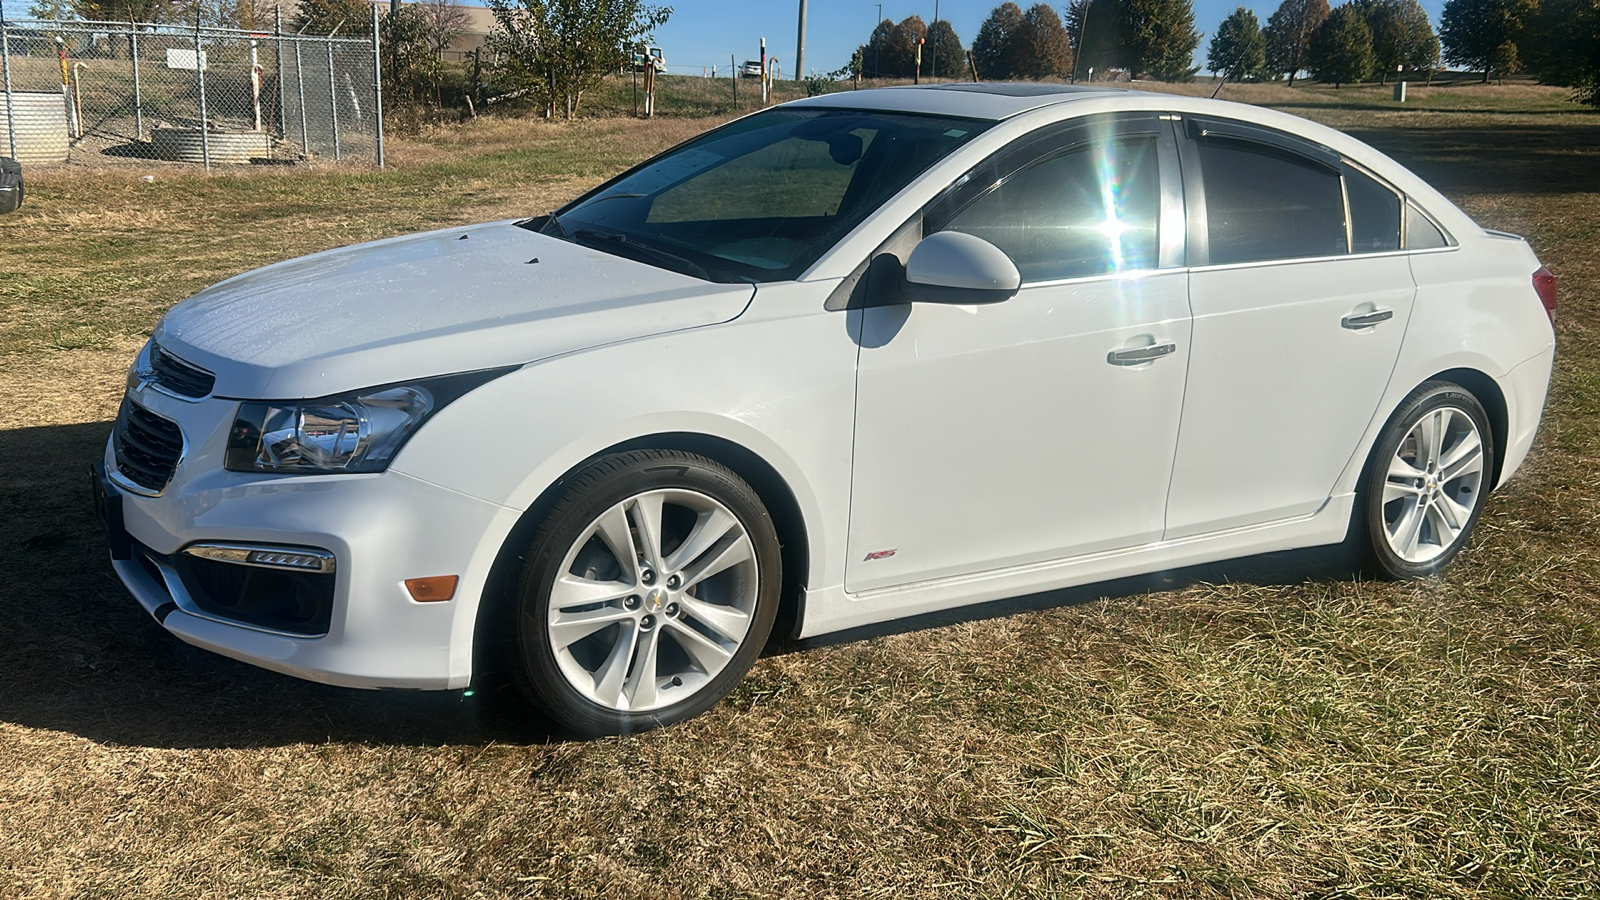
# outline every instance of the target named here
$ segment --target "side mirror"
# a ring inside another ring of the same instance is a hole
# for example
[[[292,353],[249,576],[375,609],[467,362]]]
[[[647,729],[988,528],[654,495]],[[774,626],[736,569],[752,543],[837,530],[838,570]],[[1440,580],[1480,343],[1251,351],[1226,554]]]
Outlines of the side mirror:
[[[1020,274],[1014,262],[998,247],[973,235],[949,231],[936,233],[925,238],[911,252],[905,268],[904,295],[909,301],[964,305],[998,303],[1013,297],[1020,288]]]

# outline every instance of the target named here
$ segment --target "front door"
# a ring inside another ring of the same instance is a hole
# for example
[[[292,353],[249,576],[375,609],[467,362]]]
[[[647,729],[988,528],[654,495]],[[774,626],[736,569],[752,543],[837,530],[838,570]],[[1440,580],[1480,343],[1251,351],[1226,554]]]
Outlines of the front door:
[[[1005,302],[978,307],[924,303],[868,309],[863,313],[846,589],[859,592],[1137,545],[1159,539],[1183,399],[1190,336],[1186,273],[1176,265],[1181,258],[1181,203],[1161,183],[1176,170],[1175,144],[1155,117],[1078,125],[998,156],[926,212],[927,231],[956,230],[982,237],[1009,253],[1024,277],[1021,292]]]

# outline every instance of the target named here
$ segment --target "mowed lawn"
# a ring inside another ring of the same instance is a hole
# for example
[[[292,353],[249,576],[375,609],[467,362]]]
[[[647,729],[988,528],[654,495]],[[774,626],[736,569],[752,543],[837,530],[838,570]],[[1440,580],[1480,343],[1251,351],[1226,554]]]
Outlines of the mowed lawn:
[[[257,897],[1576,897],[1600,893],[1600,274],[1600,117],[1565,102],[1563,91],[1525,86],[1418,89],[1404,108],[1379,89],[1224,87],[1223,97],[1266,103],[1353,131],[1426,175],[1486,226],[1526,234],[1560,280],[1559,357],[1543,432],[1525,468],[1491,498],[1474,543],[1444,577],[1401,585],[1359,580],[1325,552],[1287,554],[1031,598],[868,635],[773,649],[729,700],[691,723],[621,739],[567,742],[505,695],[350,692],[296,681],[189,648],[161,630],[115,582],[91,513],[84,469],[107,435],[129,359],[166,308],[212,281],[296,254],[430,227],[543,212],[624,166],[714,124],[710,119],[598,120],[566,125],[488,120],[393,142],[390,170],[243,171],[215,176],[168,166],[29,172],[29,206],[0,225],[0,898]]]

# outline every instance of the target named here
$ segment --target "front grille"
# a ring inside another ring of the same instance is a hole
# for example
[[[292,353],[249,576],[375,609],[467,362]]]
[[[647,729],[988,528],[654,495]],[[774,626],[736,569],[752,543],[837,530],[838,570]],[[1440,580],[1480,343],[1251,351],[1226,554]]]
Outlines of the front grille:
[[[125,398],[119,411],[114,430],[113,448],[119,473],[134,483],[152,492],[161,492],[169,482],[182,455],[183,441],[179,426],[170,420],[149,411]]]
[[[181,552],[173,558],[173,563],[191,599],[204,611],[218,617],[273,630],[307,636],[319,636],[327,633],[331,619],[336,575],[332,573],[301,572],[267,568],[202,558]]]
[[[175,357],[159,346],[151,343],[150,366],[154,382],[170,392],[186,397],[198,399],[207,396],[214,389],[215,378],[212,374]]]

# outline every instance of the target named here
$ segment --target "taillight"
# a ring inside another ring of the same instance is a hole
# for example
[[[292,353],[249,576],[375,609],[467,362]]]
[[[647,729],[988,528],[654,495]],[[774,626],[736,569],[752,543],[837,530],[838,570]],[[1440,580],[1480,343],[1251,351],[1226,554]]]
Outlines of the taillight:
[[[1554,320],[1557,304],[1557,292],[1555,276],[1546,268],[1541,266],[1532,276],[1533,286],[1552,324]]]

